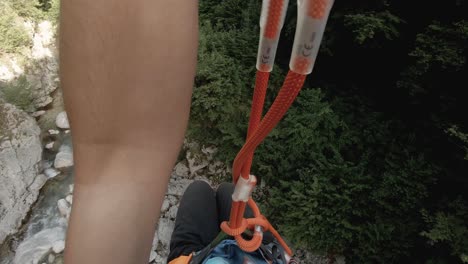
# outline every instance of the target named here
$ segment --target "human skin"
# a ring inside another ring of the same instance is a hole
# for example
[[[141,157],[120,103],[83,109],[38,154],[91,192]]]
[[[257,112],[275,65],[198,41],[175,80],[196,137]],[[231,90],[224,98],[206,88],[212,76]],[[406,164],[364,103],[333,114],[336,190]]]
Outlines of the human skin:
[[[74,196],[65,249],[65,264],[122,264],[147,263],[157,222],[170,174],[183,141],[189,115],[190,101],[195,71],[198,32],[197,1],[183,0],[134,0],[130,1],[114,0],[65,0],[61,4],[60,33],[60,74],[66,108],[71,126],[74,150],[75,172]]]

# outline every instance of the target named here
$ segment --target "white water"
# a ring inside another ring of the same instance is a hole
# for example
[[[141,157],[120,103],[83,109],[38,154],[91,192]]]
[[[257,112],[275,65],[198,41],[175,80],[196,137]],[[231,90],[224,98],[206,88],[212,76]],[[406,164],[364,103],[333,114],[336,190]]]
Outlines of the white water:
[[[62,198],[66,197],[69,192],[70,192],[69,187],[73,180],[72,169],[63,172],[55,178],[49,180],[41,190],[38,200],[32,209],[29,217],[23,225],[21,231],[6,241],[0,249],[0,264],[26,264],[24,263],[14,263],[13,260],[15,257],[15,251],[21,243],[31,238],[40,232],[48,229],[59,228],[65,232],[67,224],[65,218],[61,217],[57,207],[57,201]],[[66,134],[63,144],[70,146],[71,144],[70,136]],[[53,161],[55,154],[46,154],[44,158],[47,161]]]

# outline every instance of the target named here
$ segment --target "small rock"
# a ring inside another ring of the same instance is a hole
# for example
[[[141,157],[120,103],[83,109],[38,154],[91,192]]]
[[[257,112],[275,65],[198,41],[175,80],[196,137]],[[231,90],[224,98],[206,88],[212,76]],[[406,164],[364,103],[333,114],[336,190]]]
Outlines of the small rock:
[[[184,162],[178,162],[174,168],[174,171],[176,175],[186,177],[189,175],[189,169]]]
[[[44,169],[51,168],[53,164],[53,162],[51,161],[43,160],[42,162],[42,166]]]
[[[73,193],[74,188],[74,184],[70,184],[69,187],[69,192],[72,193]]]
[[[54,142],[50,142],[46,144],[45,147],[45,148],[50,150],[51,149],[53,148],[54,144]]]
[[[56,135],[60,133],[60,131],[58,130],[53,129],[49,129],[48,132],[50,135]]]
[[[156,257],[154,261],[154,263],[165,263],[167,260],[168,251],[165,255],[166,256],[161,256],[157,251],[156,253]]]
[[[69,204],[72,204],[73,200],[73,195],[67,195],[65,199]]]
[[[169,200],[165,199],[164,199],[161,209],[161,213],[163,214],[168,210],[170,205]]]
[[[182,179],[184,178],[180,179],[176,179],[178,180],[171,179],[171,180],[168,186],[167,194],[172,195],[178,196],[182,196],[185,191],[185,190],[192,181],[188,179]]]
[[[65,229],[59,227],[55,227],[57,228],[43,230],[29,238],[25,240],[17,247],[13,262],[13,263],[18,264],[38,264],[40,260],[44,260],[50,252],[54,244],[58,241],[63,241],[65,237]]]
[[[54,263],[55,259],[55,255],[51,254],[49,254],[48,259],[48,263]]]
[[[57,201],[57,206],[61,216],[65,217],[69,214],[70,210],[70,209],[66,200],[65,199],[61,199]]]
[[[155,260],[156,256],[157,255],[155,251],[152,250],[150,254],[149,261],[149,263]]]
[[[57,241],[53,244],[52,249],[52,251],[56,254],[62,253],[64,250],[65,246],[65,242],[62,240],[58,241]]]
[[[40,111],[37,111],[33,113],[32,114],[33,117],[38,117],[44,115],[46,111],[42,110],[38,110]]]
[[[74,162],[73,160],[73,156],[72,152],[67,151],[63,151],[58,153],[57,154],[54,161],[54,167],[58,169],[63,168],[65,168],[73,166]]]
[[[73,151],[73,149],[71,145],[66,144],[62,144],[59,148],[59,152],[65,152],[72,153]]]
[[[56,118],[56,126],[62,129],[68,129],[70,128],[69,123],[67,116],[67,113],[64,111],[58,114]]]
[[[0,80],[3,81],[9,81],[15,78],[15,74],[11,71],[10,70],[7,66],[3,65],[0,65]]]
[[[178,208],[177,206],[173,206],[168,210],[167,215],[170,219],[176,219]]]
[[[217,175],[219,176],[226,175],[226,171],[227,172],[225,164],[219,161],[209,163],[208,170],[206,173],[208,175],[212,175],[216,176]]]
[[[178,204],[178,200],[176,196],[172,195],[167,195],[165,199],[169,201],[170,206],[173,206]]]
[[[53,178],[60,174],[60,171],[57,170],[53,168],[48,168],[44,170],[44,174],[49,178]]]
[[[29,187],[29,189],[40,190],[47,180],[47,178],[44,174],[40,174],[38,175],[37,175],[33,182]]]
[[[175,224],[174,221],[165,218],[161,218],[158,225],[158,229],[159,241],[163,246],[164,248],[168,249],[173,229]]]
[[[69,128],[68,130],[65,130],[66,135],[67,134],[71,133],[70,132]]]
[[[159,242],[159,237],[157,233],[157,232],[156,230],[154,237],[153,235],[152,249],[150,250],[154,251],[156,250]]]
[[[191,151],[187,151],[186,158],[188,162],[188,166],[190,173],[191,176],[195,175],[197,171],[198,171],[208,166],[209,164],[208,160],[200,155],[192,153]]]
[[[201,152],[209,156],[213,155],[215,152],[216,154],[217,148],[213,147],[215,146],[212,146],[208,147],[202,147],[201,151],[203,151]]]

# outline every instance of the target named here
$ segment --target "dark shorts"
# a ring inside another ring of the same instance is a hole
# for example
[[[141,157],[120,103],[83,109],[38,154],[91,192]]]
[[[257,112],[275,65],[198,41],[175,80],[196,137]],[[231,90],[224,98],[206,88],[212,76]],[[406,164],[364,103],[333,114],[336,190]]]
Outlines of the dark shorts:
[[[189,185],[182,198],[180,203],[170,244],[170,252],[168,258],[168,262],[182,255],[189,255],[190,253],[198,251],[204,248],[212,242],[220,232],[220,223],[229,219],[232,200],[231,196],[234,190],[234,185],[231,183],[222,183],[215,192],[206,182],[200,181],[196,181]],[[247,206],[245,216],[250,217],[253,215],[250,209]]]

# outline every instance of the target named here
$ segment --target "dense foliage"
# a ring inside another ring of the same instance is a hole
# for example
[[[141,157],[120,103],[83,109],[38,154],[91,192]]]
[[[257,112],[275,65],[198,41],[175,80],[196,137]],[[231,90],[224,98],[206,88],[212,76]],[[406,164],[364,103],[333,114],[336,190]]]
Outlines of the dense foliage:
[[[29,0],[2,0],[0,3],[0,55],[3,53],[20,53],[22,47],[29,47],[32,43],[32,39],[28,32],[28,28],[23,24],[27,21],[32,22],[39,22],[42,20],[48,20],[54,23],[58,22],[59,10],[59,0],[39,0],[35,1]]]
[[[23,25],[20,24],[14,11],[7,3],[2,2],[0,5],[0,52],[17,52],[20,47],[30,45],[31,41],[26,30]]]
[[[57,23],[59,15],[59,0],[38,0],[34,1],[28,0],[5,0],[0,2],[0,61],[4,67],[12,67],[11,62],[24,68],[27,73],[29,69],[41,64],[41,61],[34,61],[29,59],[32,45],[35,26],[45,20],[47,20],[53,23]],[[0,97],[6,101],[28,112],[32,112],[35,110],[34,101],[34,97],[32,93],[32,88],[24,74],[7,82],[0,81]],[[7,64],[3,65],[4,61]]]
[[[34,99],[31,93],[31,89],[30,85],[27,80],[27,78],[23,75],[18,78],[18,79],[14,81],[0,86],[0,95],[5,101],[14,105],[27,112],[32,112],[35,110],[33,102]]]
[[[271,186],[263,205],[269,216],[288,239],[297,245],[320,251],[329,255],[344,254],[348,263],[447,263],[468,262],[468,173],[467,106],[464,95],[466,84],[468,35],[467,4],[461,1],[450,1],[425,4],[384,0],[362,1],[340,1],[335,3],[314,71],[290,111],[257,151],[253,171]],[[195,86],[189,135],[204,144],[218,146],[218,158],[230,163],[244,142],[253,87],[258,36],[258,17],[261,0],[200,0],[201,31],[198,69]],[[282,36],[267,99],[267,106],[272,102],[287,69],[295,25],[295,5],[291,2]]]

